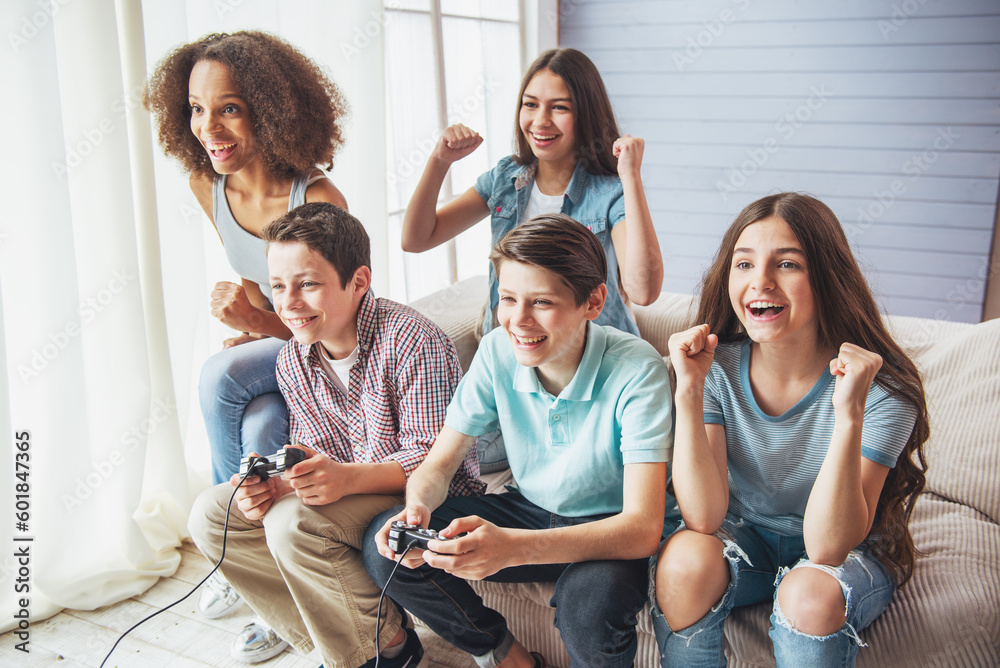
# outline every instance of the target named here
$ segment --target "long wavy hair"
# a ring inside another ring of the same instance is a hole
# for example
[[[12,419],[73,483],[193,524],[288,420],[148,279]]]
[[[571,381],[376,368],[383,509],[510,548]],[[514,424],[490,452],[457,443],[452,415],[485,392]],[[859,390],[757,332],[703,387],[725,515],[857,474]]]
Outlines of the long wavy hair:
[[[576,158],[588,173],[599,175],[617,176],[617,161],[612,152],[613,143],[620,135],[611,102],[600,74],[593,62],[583,52],[570,48],[547,50],[535,60],[523,76],[517,100],[515,115],[515,132],[514,161],[521,165],[529,165],[536,159],[520,128],[519,117],[525,91],[532,78],[540,71],[549,70],[561,78],[569,91],[574,123]]]
[[[241,31],[230,34],[216,33],[176,48],[159,62],[149,79],[143,97],[143,105],[154,114],[160,144],[166,154],[180,161],[186,172],[209,178],[216,176],[209,155],[190,129],[191,109],[188,90],[191,71],[203,59],[225,64],[248,109],[255,139],[263,163],[270,174],[280,178],[311,172],[318,164],[332,170],[334,156],[344,142],[342,126],[347,114],[347,104],[342,93],[317,64],[282,39],[261,31]]]
[[[875,300],[855,259],[840,223],[829,207],[813,197],[797,193],[780,193],[757,200],[743,210],[726,232],[717,255],[703,278],[697,322],[707,323],[722,343],[746,340],[747,335],[731,304],[728,287],[734,249],[741,234],[749,225],[768,218],[779,218],[789,226],[804,251],[818,319],[818,345],[838,350],[842,342],[850,342],[882,356],[883,364],[874,381],[890,393],[917,408],[916,422],[896,465],[888,474],[878,502],[876,518],[868,537],[873,551],[901,586],[911,577],[917,552],[908,525],[916,499],[925,487],[926,462],[923,446],[929,435],[929,423],[922,381],[915,365],[888,333]]]

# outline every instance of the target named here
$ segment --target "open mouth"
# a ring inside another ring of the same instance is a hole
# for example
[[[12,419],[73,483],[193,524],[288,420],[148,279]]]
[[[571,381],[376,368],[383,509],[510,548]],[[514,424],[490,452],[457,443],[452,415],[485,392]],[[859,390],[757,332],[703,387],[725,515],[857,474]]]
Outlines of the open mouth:
[[[231,156],[235,151],[237,144],[234,142],[230,143],[207,143],[206,146],[211,156],[215,159],[221,161],[225,160]]]
[[[514,335],[515,340],[522,345],[536,345],[544,342],[547,338],[546,336],[530,337],[523,337],[516,335]]]
[[[294,328],[299,328],[304,326],[316,319],[317,316],[313,316],[306,318],[286,318],[285,321],[288,326]]]
[[[560,136],[557,134],[544,134],[531,132],[531,136],[536,144],[542,145],[550,143]]]
[[[777,317],[787,306],[768,301],[753,301],[748,304],[747,307],[753,317],[758,318],[768,318]]]

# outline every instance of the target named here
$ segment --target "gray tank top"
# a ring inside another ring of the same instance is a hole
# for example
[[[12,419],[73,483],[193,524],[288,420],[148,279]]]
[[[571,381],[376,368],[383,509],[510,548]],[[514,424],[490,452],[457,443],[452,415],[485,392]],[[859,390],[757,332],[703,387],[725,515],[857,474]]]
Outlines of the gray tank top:
[[[272,303],[270,283],[266,255],[266,242],[241,227],[233,216],[225,194],[227,175],[221,175],[213,181],[213,218],[220,237],[223,242],[226,254],[232,268],[242,277],[258,284],[265,297]],[[288,210],[305,203],[305,193],[310,181],[309,174],[294,177],[290,192]]]

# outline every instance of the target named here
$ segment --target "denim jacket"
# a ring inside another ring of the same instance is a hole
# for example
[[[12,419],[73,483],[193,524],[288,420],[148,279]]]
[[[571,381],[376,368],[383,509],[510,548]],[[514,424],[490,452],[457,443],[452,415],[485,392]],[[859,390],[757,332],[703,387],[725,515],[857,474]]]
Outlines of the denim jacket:
[[[604,308],[595,323],[612,327],[639,336],[638,328],[618,289],[618,263],[611,236],[612,227],[624,220],[625,212],[623,188],[618,176],[592,175],[578,163],[565,192],[561,212],[575,219],[596,234],[606,253],[608,272],[606,282],[608,293]],[[520,166],[509,156],[504,158],[491,170],[480,176],[475,185],[476,191],[487,204],[491,215],[491,244],[496,245],[505,234],[516,227],[528,202],[537,165]],[[487,334],[493,327],[493,316],[499,303],[496,273],[491,265],[489,269],[490,308],[484,319],[483,332]]]

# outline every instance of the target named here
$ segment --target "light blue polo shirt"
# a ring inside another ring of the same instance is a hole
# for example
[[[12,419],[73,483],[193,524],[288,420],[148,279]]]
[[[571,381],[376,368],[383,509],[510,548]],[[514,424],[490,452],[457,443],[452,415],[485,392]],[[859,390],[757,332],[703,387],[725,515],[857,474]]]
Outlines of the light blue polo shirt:
[[[483,338],[468,373],[462,379],[448,409],[445,425],[461,433],[474,437],[501,428],[512,473],[520,492],[535,505],[562,516],[579,517],[622,512],[624,466],[628,464],[668,462],[672,453],[672,397],[666,365],[653,347],[641,339],[608,326],[590,323],[583,358],[572,380],[556,398],[542,387],[534,368],[519,365],[503,328],[497,328]]]

